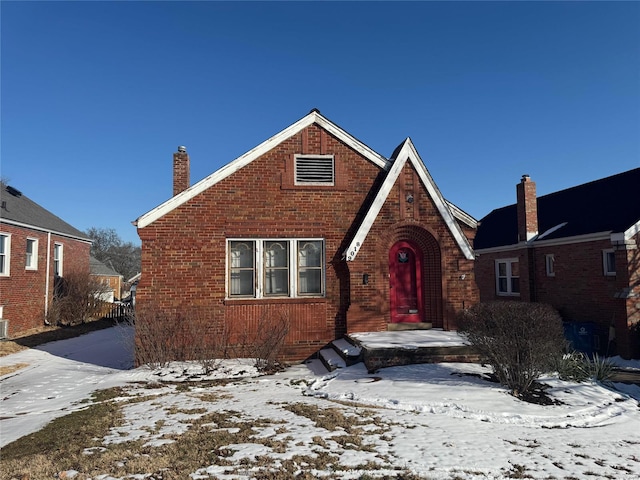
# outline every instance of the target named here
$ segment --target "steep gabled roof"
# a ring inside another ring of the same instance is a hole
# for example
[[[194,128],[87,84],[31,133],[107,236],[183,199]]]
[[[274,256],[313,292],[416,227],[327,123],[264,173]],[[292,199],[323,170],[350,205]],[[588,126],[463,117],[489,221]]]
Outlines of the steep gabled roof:
[[[388,168],[388,162],[385,158],[321,115],[319,111],[314,109],[307,115],[243,155],[234,160],[207,177],[138,218],[132,223],[139,228],[144,228],[173,210],[247,165],[288,138],[298,133],[312,124],[316,124],[324,129],[357,152],[382,169]]]
[[[554,240],[600,233],[610,234],[615,233],[624,234],[626,239],[640,231],[640,167],[632,170],[539,197],[537,200],[539,236],[532,241]],[[518,244],[517,205],[513,204],[493,211],[480,221],[474,244],[475,249],[482,249],[513,245]]]
[[[16,189],[10,186],[0,184],[0,202],[2,206],[0,209],[0,222],[27,228],[48,232],[81,240],[91,242],[91,240],[86,234],[72,226],[36,203]]]
[[[353,260],[362,246],[381,209],[398,178],[406,162],[410,162],[417,172],[420,179],[466,258],[471,260],[475,258],[471,245],[455,219],[450,205],[442,196],[439,190],[418,154],[410,138],[408,138],[397,147],[392,156],[392,164],[383,183],[368,210],[363,221],[343,255],[347,261]],[[465,212],[457,209],[460,216]],[[472,221],[471,216],[466,216]]]

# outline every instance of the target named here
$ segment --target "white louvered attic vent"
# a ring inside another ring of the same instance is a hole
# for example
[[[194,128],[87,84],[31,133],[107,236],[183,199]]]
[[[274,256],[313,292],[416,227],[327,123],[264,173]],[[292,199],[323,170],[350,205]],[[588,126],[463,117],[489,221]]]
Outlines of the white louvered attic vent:
[[[335,177],[334,160],[334,156],[296,156],[295,161],[295,185],[334,185]]]

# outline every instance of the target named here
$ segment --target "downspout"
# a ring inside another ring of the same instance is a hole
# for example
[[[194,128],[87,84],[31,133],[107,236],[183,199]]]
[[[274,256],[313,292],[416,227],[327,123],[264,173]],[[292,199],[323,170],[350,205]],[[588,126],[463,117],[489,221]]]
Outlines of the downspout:
[[[536,271],[536,254],[535,247],[532,243],[528,246],[529,250],[528,258],[529,268],[529,278],[530,286],[529,290],[530,296],[530,302],[538,302],[537,296]]]
[[[48,315],[49,290],[50,286],[50,272],[51,242],[51,232],[48,232],[47,237],[47,261],[46,268],[45,291],[45,304],[44,308],[45,316],[44,321],[45,325],[50,325],[47,319]]]

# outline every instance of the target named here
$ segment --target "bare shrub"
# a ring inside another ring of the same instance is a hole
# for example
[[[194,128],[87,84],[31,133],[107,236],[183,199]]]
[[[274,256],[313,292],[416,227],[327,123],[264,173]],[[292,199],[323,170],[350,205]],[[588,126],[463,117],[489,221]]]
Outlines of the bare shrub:
[[[554,362],[562,352],[565,344],[561,317],[553,307],[543,304],[512,301],[480,303],[463,312],[460,317],[459,332],[476,348],[493,370],[499,382],[511,390],[512,394],[517,397],[525,397],[532,387],[534,382],[540,375],[553,369]]]
[[[229,334],[225,325],[217,325],[214,318],[206,308],[174,309],[164,309],[155,304],[143,304],[136,307],[135,322],[135,361],[137,365],[146,365],[153,369],[163,368],[173,361],[198,361],[207,375],[218,367],[219,359],[228,357],[229,341]]]
[[[47,313],[47,321],[54,325],[71,326],[81,324],[91,320],[101,318],[105,303],[101,300],[108,287],[100,282],[87,271],[73,271],[68,273],[63,277],[58,277],[55,282],[54,297]]]
[[[254,359],[254,364],[257,369],[262,372],[273,372],[278,370],[281,366],[278,360],[290,329],[290,323],[289,312],[284,308],[273,307],[266,310],[259,318],[253,331],[245,331],[241,336],[240,347],[250,358]]]

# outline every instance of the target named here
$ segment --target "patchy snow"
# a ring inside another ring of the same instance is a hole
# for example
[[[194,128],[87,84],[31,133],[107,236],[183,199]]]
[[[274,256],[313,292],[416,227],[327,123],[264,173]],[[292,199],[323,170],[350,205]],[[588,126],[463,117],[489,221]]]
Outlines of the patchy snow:
[[[383,348],[392,346],[401,347],[405,349],[414,349],[424,347],[436,347],[459,346],[468,345],[467,341],[455,331],[444,331],[440,329],[431,329],[427,330],[412,330],[389,332],[370,332],[351,334],[350,336],[358,340],[361,344],[370,348]]]
[[[362,363],[330,373],[321,370],[316,361],[292,367],[276,375],[258,377],[249,360],[222,361],[211,375],[203,375],[199,364],[181,363],[156,372],[144,368],[130,369],[132,356],[127,338],[131,330],[112,328],[0,358],[0,365],[26,363],[30,366],[1,377],[0,446],[41,428],[52,419],[80,408],[93,390],[124,385],[128,398],[139,397],[139,402],[123,401],[124,424],[113,428],[102,440],[103,446],[137,439],[152,447],[169,442],[207,414],[222,414],[225,419],[254,422],[253,437],[273,442],[231,443],[225,447],[226,459],[238,466],[203,465],[191,474],[191,478],[252,478],[251,469],[240,466],[257,457],[270,457],[275,465],[297,456],[332,455],[349,471],[340,472],[341,478],[359,478],[362,474],[395,476],[400,468],[432,479],[498,479],[524,472],[532,478],[611,478],[640,479],[640,386],[616,384],[616,389],[590,383],[578,384],[561,381],[552,376],[541,380],[549,386],[548,395],[560,402],[550,407],[526,403],[511,397],[502,387],[481,378],[488,370],[480,365],[447,363],[386,368],[370,375]],[[345,430],[327,431],[313,421],[286,408],[295,404],[340,409],[347,416],[357,416],[365,448],[356,448],[344,443]],[[363,343],[418,348],[428,340],[454,346],[461,338],[451,332],[434,332],[417,336],[405,331],[382,335],[370,334],[357,335]],[[219,378],[235,378],[231,382],[213,387],[191,385],[183,392],[176,381]],[[235,433],[234,427],[210,423],[207,428]],[[332,469],[312,472],[319,478],[329,475]],[[376,464],[375,470],[358,471],[364,464]],[[640,362],[627,362],[626,367],[640,368]],[[94,448],[84,451],[88,456],[99,451]],[[105,474],[94,478],[118,480]]]

